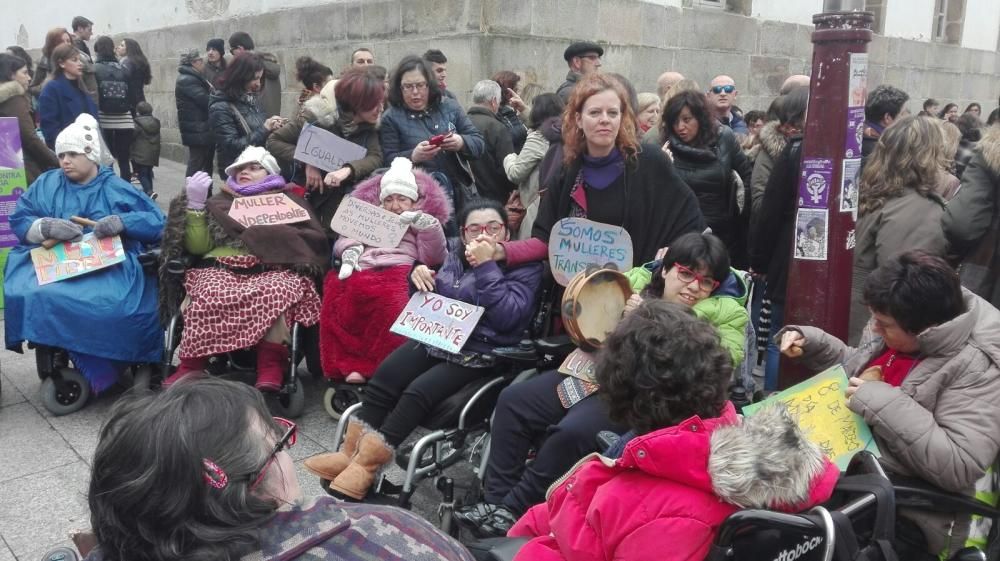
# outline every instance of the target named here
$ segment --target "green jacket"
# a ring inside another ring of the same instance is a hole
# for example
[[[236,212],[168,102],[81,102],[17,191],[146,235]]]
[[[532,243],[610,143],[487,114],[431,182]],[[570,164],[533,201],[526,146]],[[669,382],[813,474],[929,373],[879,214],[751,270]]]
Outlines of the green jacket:
[[[722,344],[732,357],[734,366],[741,365],[745,355],[746,328],[749,321],[749,314],[746,309],[748,289],[742,275],[737,271],[732,269],[730,274],[709,297],[697,303],[693,308],[696,315],[712,324],[718,330]],[[660,261],[653,261],[637,267],[625,273],[634,292],[639,293],[651,282],[653,272],[659,265]]]
[[[245,249],[239,249],[223,245],[216,245],[209,227],[206,211],[187,210],[184,237],[184,248],[190,254],[202,257],[218,257],[244,255],[248,253]]]

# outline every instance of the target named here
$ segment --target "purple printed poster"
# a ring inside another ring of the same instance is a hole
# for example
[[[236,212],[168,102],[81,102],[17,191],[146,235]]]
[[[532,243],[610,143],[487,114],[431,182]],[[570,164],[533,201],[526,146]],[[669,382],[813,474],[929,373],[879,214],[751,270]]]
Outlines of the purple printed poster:
[[[863,105],[862,107],[849,107],[847,110],[847,128],[845,140],[845,158],[849,159],[861,157],[861,149],[865,120],[865,113]]]
[[[832,180],[833,164],[830,158],[805,158],[802,163],[799,185],[799,196],[798,207],[803,208],[827,208],[827,204]]]
[[[24,169],[22,148],[17,117],[0,117],[0,310],[3,306],[2,288],[4,267],[10,249],[18,244],[18,240],[10,228],[9,217],[14,211],[18,199],[27,187],[26,174]]]

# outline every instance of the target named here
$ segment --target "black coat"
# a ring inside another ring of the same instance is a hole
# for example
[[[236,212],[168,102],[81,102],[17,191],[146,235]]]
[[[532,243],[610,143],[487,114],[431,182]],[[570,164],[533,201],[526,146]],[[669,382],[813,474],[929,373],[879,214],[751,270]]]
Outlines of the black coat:
[[[753,243],[750,254],[750,263],[753,271],[767,273],[766,297],[779,302],[784,302],[787,285],[787,279],[793,247],[797,201],[798,181],[801,163],[802,136],[791,137],[784,150],[775,162],[771,172],[761,205],[759,219],[754,220],[754,230],[751,236]]]
[[[503,165],[504,158],[514,150],[509,129],[498,116],[485,107],[475,105],[470,107],[467,114],[470,120],[483,136],[485,143],[485,149],[478,159],[469,161],[480,196],[492,199],[505,204],[510,194],[516,187],[507,177]]]
[[[213,89],[208,80],[191,66],[186,65],[178,67],[178,75],[175,86],[175,96],[177,108],[177,114],[182,143],[186,146],[210,146],[214,144],[214,137],[209,122],[209,100]]]
[[[528,131],[527,127],[518,114],[513,108],[508,105],[504,105],[499,108],[497,115],[500,120],[506,125],[510,133],[513,146],[514,153],[520,153],[527,138]]]
[[[249,146],[264,146],[269,133],[264,124],[267,118],[254,101],[248,95],[233,99],[219,92],[210,95],[209,114],[209,122],[215,138],[220,176],[225,176],[225,169]],[[233,108],[242,116],[246,127],[236,115]]]
[[[695,148],[685,143],[673,134],[670,135],[670,149],[674,157],[674,166],[680,176],[696,195],[707,223],[714,229],[719,225],[729,223],[738,213],[735,193],[732,188],[731,171],[737,171],[746,186],[750,185],[751,166],[730,127],[720,126],[717,139],[706,148]]]

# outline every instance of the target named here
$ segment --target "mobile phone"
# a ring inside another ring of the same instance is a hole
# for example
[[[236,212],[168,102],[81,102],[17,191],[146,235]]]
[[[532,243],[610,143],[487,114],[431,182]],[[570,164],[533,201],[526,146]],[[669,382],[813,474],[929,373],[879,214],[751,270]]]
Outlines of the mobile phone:
[[[446,138],[450,137],[454,132],[450,132],[446,134],[441,134],[433,136],[427,142],[432,146],[440,146],[444,142]]]

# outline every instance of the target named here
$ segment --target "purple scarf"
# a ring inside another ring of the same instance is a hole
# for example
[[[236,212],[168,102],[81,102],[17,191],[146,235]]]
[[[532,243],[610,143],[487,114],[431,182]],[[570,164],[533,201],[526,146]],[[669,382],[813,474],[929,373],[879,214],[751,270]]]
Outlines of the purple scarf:
[[[227,187],[235,193],[241,196],[251,196],[260,194],[265,192],[284,189],[286,185],[284,178],[280,175],[274,174],[269,175],[259,182],[245,185],[239,185],[233,176],[228,177],[227,182]]]
[[[583,153],[583,161],[582,172],[585,183],[592,188],[599,190],[603,190],[613,183],[624,171],[624,159],[616,146],[607,156],[596,158]]]

